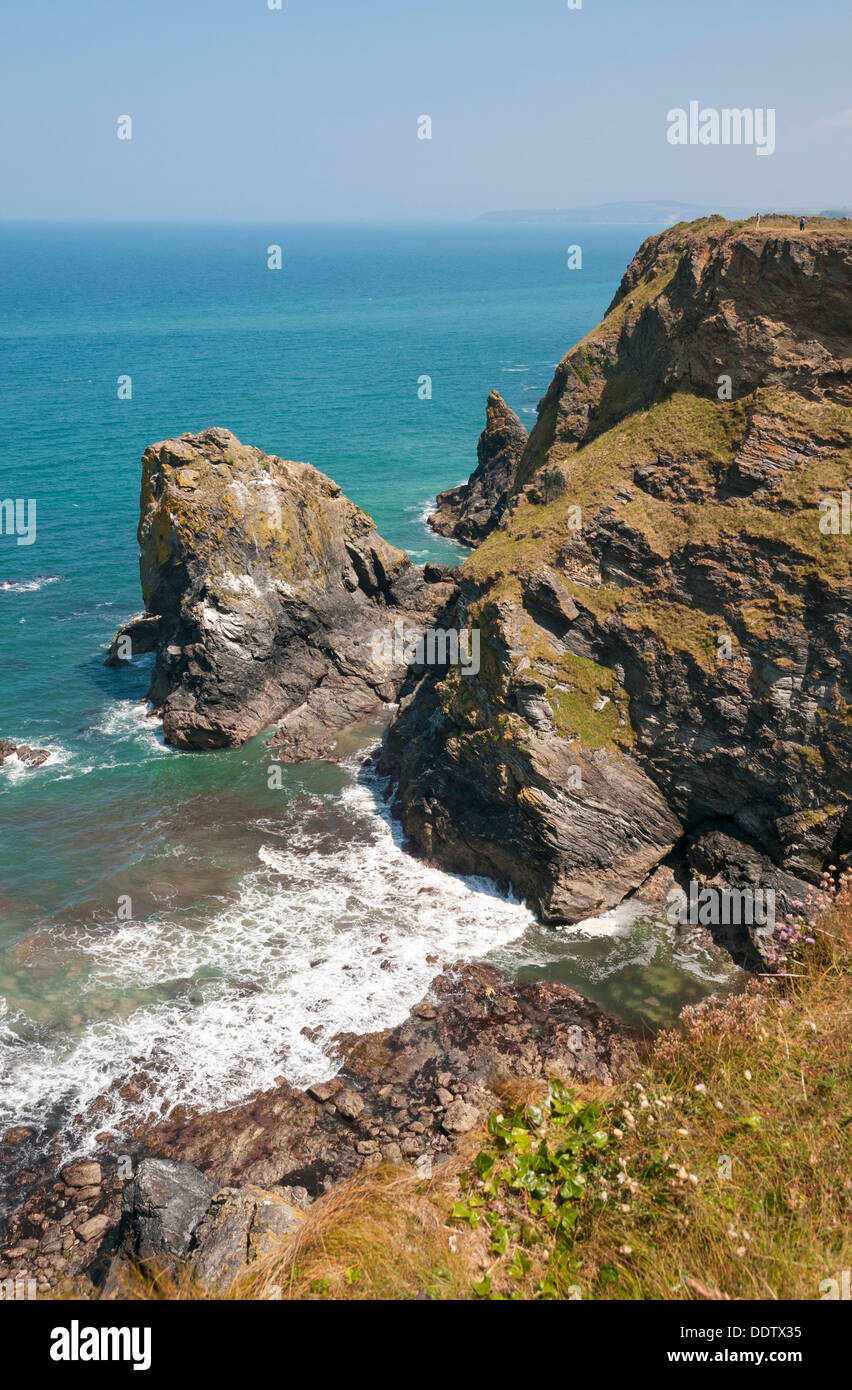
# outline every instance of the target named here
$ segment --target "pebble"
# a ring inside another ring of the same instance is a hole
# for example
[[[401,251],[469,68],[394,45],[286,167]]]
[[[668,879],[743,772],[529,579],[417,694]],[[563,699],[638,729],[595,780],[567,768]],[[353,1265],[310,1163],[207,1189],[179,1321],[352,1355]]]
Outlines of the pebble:
[[[101,1187],[102,1179],[102,1173],[101,1164],[94,1162],[82,1162],[69,1165],[62,1171],[61,1176],[67,1187],[75,1188]]]
[[[358,1093],[349,1089],[343,1089],[336,1097],[336,1109],[345,1119],[356,1120],[364,1111],[364,1101]]]
[[[460,1099],[457,1099],[447,1108],[442,1121],[442,1127],[449,1133],[466,1133],[473,1129],[479,1121],[480,1115],[478,1110]]]

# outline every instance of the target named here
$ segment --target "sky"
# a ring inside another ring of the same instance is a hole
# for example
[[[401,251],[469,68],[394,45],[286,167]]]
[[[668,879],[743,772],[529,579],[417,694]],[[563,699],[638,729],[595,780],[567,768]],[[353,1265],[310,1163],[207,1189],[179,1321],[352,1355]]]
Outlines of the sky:
[[[570,207],[623,199],[674,199],[702,205],[811,210],[852,205],[852,5],[843,0],[582,0],[578,10],[564,0],[280,0],[190,0],[0,0],[0,219],[203,221],[462,221],[491,210]],[[667,115],[693,101],[710,108],[775,109],[775,151],[762,158],[753,146],[669,144]],[[118,117],[132,117],[132,140],[118,140]],[[431,118],[432,139],[417,138],[420,117]]]

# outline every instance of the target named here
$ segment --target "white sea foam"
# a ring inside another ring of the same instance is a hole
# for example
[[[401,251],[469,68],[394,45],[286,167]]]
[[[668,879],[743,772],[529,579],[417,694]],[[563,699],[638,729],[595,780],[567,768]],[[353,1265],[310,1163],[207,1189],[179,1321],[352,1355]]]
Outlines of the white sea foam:
[[[416,511],[417,515],[416,517],[417,521],[425,525],[428,521],[429,517],[434,513],[437,503],[437,498],[433,495],[424,502],[406,510]]]
[[[61,581],[63,576],[48,576],[40,575],[26,580],[14,581],[10,580],[0,581],[0,593],[20,594],[39,591],[44,587]]]
[[[177,750],[171,748],[165,743],[161,721],[157,718],[148,716],[147,707],[145,700],[125,700],[111,701],[94,727],[98,732],[113,740],[116,745],[133,745],[149,753],[178,756]],[[136,659],[141,663],[150,661],[148,656]]]
[[[27,776],[53,769],[68,764],[74,755],[60,744],[50,744],[40,741],[35,742],[28,738],[22,738],[8,737],[8,741],[18,746],[25,745],[50,753],[49,758],[39,766],[30,766],[20,761],[16,754],[9,757],[0,765],[0,774],[10,783],[17,783]]]
[[[558,959],[574,957],[580,963],[583,979],[590,983],[602,983],[632,967],[673,969],[677,974],[689,976],[711,987],[729,984],[738,977],[739,972],[725,952],[711,944],[703,933],[691,934],[689,942],[679,937],[677,928],[668,923],[661,909],[632,899],[598,916],[587,918],[576,924],[547,928],[536,926],[506,946],[499,946],[493,954],[492,963],[512,974],[525,967],[549,968]],[[598,943],[608,941],[607,950],[588,952],[583,943]]]
[[[522,934],[534,920],[525,906],[499,895],[488,880],[447,875],[403,852],[399,831],[368,786],[354,782],[323,802],[349,832],[345,839],[316,825],[286,824],[263,838],[258,867],[245,877],[237,900],[207,920],[183,921],[169,915],[71,936],[86,963],[85,992],[115,992],[138,1005],[128,1014],[90,1023],[76,1036],[18,1046],[10,1052],[0,1102],[7,1115],[29,1121],[42,1119],[50,1099],[69,1114],[83,1109],[116,1079],[143,1068],[156,1077],[156,1106],[180,1102],[206,1108],[238,1104],[282,1075],[299,1086],[331,1076],[339,1065],[331,1043],[337,1032],[361,1033],[400,1023],[444,964],[482,955]],[[113,1090],[93,1121],[100,1128],[118,1127],[128,1118],[126,1105]]]

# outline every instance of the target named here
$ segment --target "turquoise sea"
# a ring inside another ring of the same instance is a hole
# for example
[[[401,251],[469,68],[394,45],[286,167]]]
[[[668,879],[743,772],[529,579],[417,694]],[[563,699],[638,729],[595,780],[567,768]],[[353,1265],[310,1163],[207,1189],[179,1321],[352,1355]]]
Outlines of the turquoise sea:
[[[445,876],[407,857],[376,789],[359,770],[360,752],[379,731],[356,730],[342,742],[346,762],[286,768],[284,790],[269,791],[263,739],[228,753],[186,754],[168,750],[145,710],[148,658],[119,673],[103,667],[106,645],[120,623],[141,609],[136,544],[141,453],[148,443],[215,424],[268,451],[315,464],[374,516],[381,533],[418,560],[457,561],[466,552],[428,532],[423,518],[435,493],[470,474],[488,392],[496,386],[529,427],[559,357],[600,319],[637,245],[653,228],[494,227],[6,225],[0,227],[0,499],[36,499],[38,532],[31,547],[0,534],[0,737],[52,751],[44,768],[0,767],[0,1122],[63,1131],[70,1152],[88,1135],[127,1122],[127,1103],[110,1086],[131,1074],[143,1075],[141,1106],[159,1113],[180,1102],[208,1106],[240,1101],[281,1074],[300,1084],[331,1073],[333,1034],[385,1026],[403,1017],[444,961],[483,955],[514,972],[563,979],[635,1021],[670,1019],[682,1004],[736,980],[724,956],[675,940],[665,924],[619,911],[593,929],[541,930],[522,905],[502,898],[489,883]],[[583,243],[583,270],[567,269],[567,246]],[[282,247],[282,270],[266,267],[271,244]],[[132,400],[118,399],[118,377],[132,378]],[[419,399],[418,383],[431,376],[432,399]]]

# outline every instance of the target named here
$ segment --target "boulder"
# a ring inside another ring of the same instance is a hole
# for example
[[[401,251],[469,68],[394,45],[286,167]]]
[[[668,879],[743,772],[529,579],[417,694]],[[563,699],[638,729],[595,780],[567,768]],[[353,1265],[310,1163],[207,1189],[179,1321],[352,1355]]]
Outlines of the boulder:
[[[165,1261],[186,1256],[196,1227],[207,1211],[217,1186],[188,1162],[159,1158],[144,1158],[140,1162],[133,1178],[124,1190],[122,1201],[121,1252],[143,1261]]]
[[[250,1265],[297,1231],[306,1219],[305,1212],[258,1186],[250,1184],[242,1188],[226,1188],[215,1194],[207,1211],[195,1228],[189,1260],[195,1278],[213,1292],[223,1293]]]

